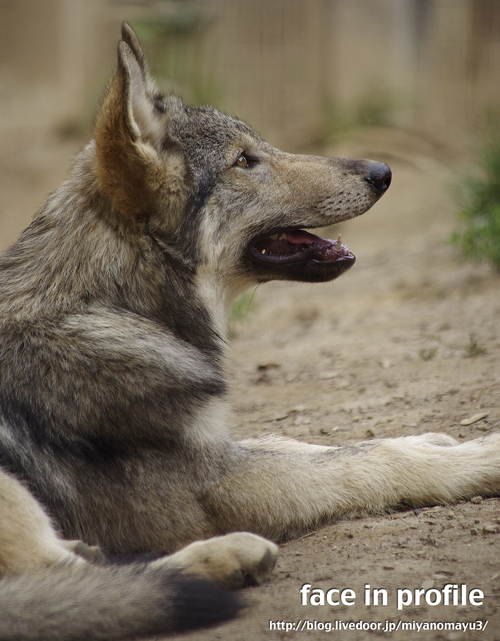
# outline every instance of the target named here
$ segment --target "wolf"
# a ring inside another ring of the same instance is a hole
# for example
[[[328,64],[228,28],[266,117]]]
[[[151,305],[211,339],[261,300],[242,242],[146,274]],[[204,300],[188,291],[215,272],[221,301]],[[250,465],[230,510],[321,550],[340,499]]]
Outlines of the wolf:
[[[274,569],[278,543],[350,513],[375,512],[401,505],[414,507],[500,493],[500,435],[458,444],[449,436],[433,434],[371,441],[348,447],[316,446],[274,436],[235,441],[229,433],[225,363],[227,348],[226,316],[234,299],[249,286],[277,279],[321,283],[337,278],[353,265],[356,257],[340,240],[328,240],[309,231],[362,215],[388,190],[391,170],[381,162],[287,154],[270,146],[242,121],[208,107],[187,107],[178,97],[162,95],[149,73],[144,54],[133,30],[124,23],[117,64],[96,119],[94,137],[76,159],[70,178],[50,196],[20,238],[0,260],[0,640],[117,639],[216,623],[237,613],[243,604],[227,589],[265,580]],[[138,554],[141,560],[123,563]]]

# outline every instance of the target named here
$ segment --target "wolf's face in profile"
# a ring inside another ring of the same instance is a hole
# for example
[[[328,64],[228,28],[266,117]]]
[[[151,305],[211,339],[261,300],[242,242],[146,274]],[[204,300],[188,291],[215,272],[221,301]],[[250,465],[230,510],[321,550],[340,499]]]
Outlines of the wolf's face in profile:
[[[100,190],[109,198],[120,219],[147,226],[148,231],[170,256],[175,256],[182,266],[182,276],[192,272],[201,290],[211,298],[207,305],[212,309],[215,299],[226,308],[236,295],[251,284],[276,279],[307,281],[326,281],[338,277],[354,263],[354,255],[339,241],[326,240],[303,230],[333,224],[364,213],[387,189],[391,180],[390,169],[381,163],[287,154],[266,143],[245,123],[208,107],[194,108],[185,106],[178,98],[161,96],[149,75],[138,42],[121,42],[118,71],[104,104],[95,132],[98,182]]]

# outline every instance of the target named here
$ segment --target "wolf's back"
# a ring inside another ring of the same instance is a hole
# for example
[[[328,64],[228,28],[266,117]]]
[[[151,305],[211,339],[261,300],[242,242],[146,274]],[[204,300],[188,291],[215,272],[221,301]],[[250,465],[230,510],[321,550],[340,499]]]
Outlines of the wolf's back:
[[[184,630],[213,625],[234,616],[243,605],[237,594],[225,590],[210,582],[190,577],[168,569],[145,564],[98,566],[71,563],[35,574],[6,578],[0,580],[0,641],[109,641]]]

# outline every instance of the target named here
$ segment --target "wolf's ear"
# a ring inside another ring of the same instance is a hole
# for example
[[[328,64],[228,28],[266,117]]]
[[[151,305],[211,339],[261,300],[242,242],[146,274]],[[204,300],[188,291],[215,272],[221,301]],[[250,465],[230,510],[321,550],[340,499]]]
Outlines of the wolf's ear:
[[[182,204],[182,195],[186,189],[186,170],[180,149],[173,144],[168,145],[168,152],[164,150],[168,127],[169,115],[155,105],[155,98],[159,93],[147,69],[144,55],[136,35],[128,25],[124,24],[122,30],[122,39],[118,46],[118,64],[107,90],[104,100],[96,121],[95,132],[97,159],[97,173],[101,188],[111,200],[115,209],[127,217],[135,219],[152,214],[160,208],[165,212],[172,205],[178,212],[170,211],[170,223],[174,223]]]
[[[147,65],[144,53],[141,46],[139,41],[135,33],[128,23],[122,23],[122,40],[128,44],[135,57],[138,64],[144,76],[147,75]]]

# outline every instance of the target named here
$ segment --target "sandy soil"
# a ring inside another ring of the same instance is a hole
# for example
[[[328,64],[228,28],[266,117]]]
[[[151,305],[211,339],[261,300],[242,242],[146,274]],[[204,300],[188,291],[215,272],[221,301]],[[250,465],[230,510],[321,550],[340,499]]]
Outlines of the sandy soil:
[[[365,439],[443,431],[461,440],[481,437],[500,428],[500,316],[499,277],[488,269],[461,262],[446,241],[455,223],[448,188],[457,162],[447,151],[406,134],[378,130],[353,138],[328,151],[333,154],[387,160],[394,171],[393,187],[368,215],[341,226],[342,237],[359,259],[353,269],[336,282],[324,285],[270,284],[257,289],[245,319],[233,323],[234,336],[230,369],[233,383],[234,433],[240,437],[272,432],[312,443],[342,445]],[[354,641],[374,638],[468,640],[500,640],[500,500],[495,498],[395,513],[341,521],[281,546],[279,562],[270,583],[244,591],[249,607],[237,620],[213,630],[186,635],[184,639],[236,641],[254,639],[334,638]],[[27,133],[24,143],[10,146],[5,138],[0,159],[0,203],[5,214],[0,221],[3,246],[23,227],[47,190],[58,185],[74,145],[32,140]],[[287,631],[281,623],[303,621],[371,623],[426,622],[488,622],[485,632],[433,631],[384,633],[364,631]],[[397,611],[396,589],[441,588],[448,583],[480,589],[485,593],[483,606],[413,605]],[[352,589],[357,593],[354,606],[302,606],[299,591],[304,582],[321,589]],[[368,606],[363,603],[364,584],[388,590],[388,605]],[[270,621],[280,623],[276,630],[270,630]]]

